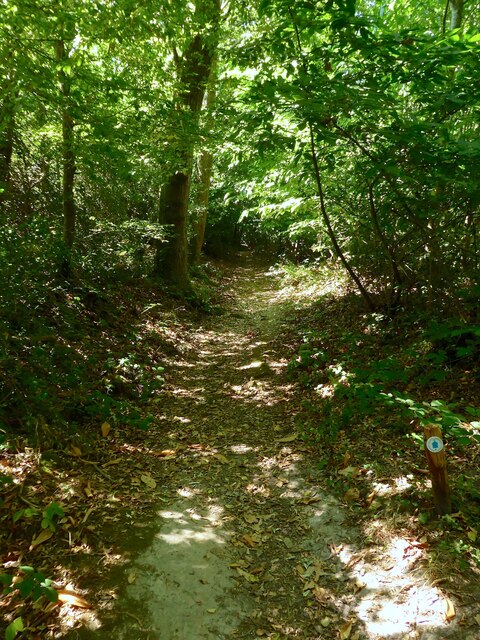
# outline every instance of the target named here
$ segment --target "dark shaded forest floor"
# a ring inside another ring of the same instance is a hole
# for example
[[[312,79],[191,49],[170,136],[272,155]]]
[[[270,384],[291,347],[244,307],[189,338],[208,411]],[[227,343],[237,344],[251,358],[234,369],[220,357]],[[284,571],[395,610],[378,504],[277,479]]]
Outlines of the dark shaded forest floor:
[[[305,437],[323,417],[312,409],[312,393],[299,385],[289,366],[304,333],[315,317],[309,288],[286,288],[278,275],[245,253],[236,264],[225,265],[213,274],[219,298],[206,314],[171,299],[153,304],[139,297],[140,312],[118,322],[119,340],[104,330],[96,336],[98,349],[114,340],[119,356],[111,384],[123,403],[115,420],[99,413],[82,433],[68,435],[55,445],[47,428],[42,447],[22,446],[21,439],[1,453],[2,470],[14,476],[15,484],[6,488],[2,516],[10,531],[2,539],[2,570],[23,577],[18,567],[29,564],[52,578],[60,596],[60,606],[42,599],[34,604],[6,596],[2,603],[6,624],[21,615],[27,631],[17,637],[130,640],[236,638],[375,640],[436,639],[474,640],[480,637],[480,585],[478,569],[461,545],[476,543],[477,506],[473,500],[447,520],[421,516],[431,510],[425,463],[416,443],[388,427],[388,414],[375,423],[362,423],[352,414],[351,424],[320,443]],[[147,399],[135,395],[143,384],[141,364],[149,353],[163,382]],[[332,341],[343,308],[330,302],[323,307],[322,322],[332,324]],[[35,517],[50,503],[61,505],[62,515],[51,515],[52,527],[42,529]],[[30,508],[34,511],[22,514],[12,526],[12,514]],[[472,458],[454,460],[468,469]],[[126,339],[125,324],[137,339]]]

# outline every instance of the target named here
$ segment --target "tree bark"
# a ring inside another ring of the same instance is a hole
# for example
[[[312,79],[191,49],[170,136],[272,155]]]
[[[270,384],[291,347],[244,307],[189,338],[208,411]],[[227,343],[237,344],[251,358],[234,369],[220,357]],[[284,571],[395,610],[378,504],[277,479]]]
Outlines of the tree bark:
[[[154,273],[173,284],[179,291],[189,290],[187,220],[194,149],[196,141],[195,133],[184,133],[178,144],[178,151],[179,162],[176,168],[166,180],[162,189],[160,204],[159,220],[161,224],[168,225],[170,234],[167,243],[157,246]],[[196,7],[196,16],[211,24],[208,32],[199,31],[192,39],[179,63],[181,89],[178,98],[179,109],[189,116],[188,128],[195,132],[198,122],[206,88],[211,71],[217,42],[217,32],[220,13],[219,0],[200,0]]]
[[[15,126],[14,117],[14,102],[12,98],[7,96],[4,100],[0,108],[0,202],[3,200],[7,192],[10,179],[10,170],[13,151],[14,130]]]
[[[309,125],[310,133],[311,156],[313,164],[318,193],[320,200],[320,207],[321,215],[327,230],[327,233],[332,243],[335,253],[354,282],[363,298],[369,311],[374,313],[375,309],[375,305],[369,293],[350,264],[340,246],[326,209],[323,187],[316,149],[313,129],[312,125]]]
[[[373,184],[368,184],[369,197],[370,213],[375,231],[379,240],[390,263],[393,281],[392,294],[390,303],[394,308],[400,301],[400,299],[403,281],[399,268],[397,258],[394,249],[389,243],[384,231],[381,227],[376,208],[374,195]]]
[[[464,0],[449,0],[450,8],[450,29],[452,30],[461,28],[463,19]]]
[[[0,104],[0,202],[4,200],[7,193],[10,180],[11,161],[12,161],[15,126],[15,104],[18,91],[15,85],[16,84],[13,71],[14,59],[14,52],[10,49],[7,54],[4,67],[6,80],[0,90],[3,98]]]
[[[213,166],[213,154],[208,150],[203,150],[200,155],[199,162],[199,179],[197,201],[197,217],[194,223],[194,233],[191,246],[191,261],[194,265],[199,261],[204,241],[208,212],[211,181]],[[206,107],[207,112],[206,117],[205,127],[208,132],[212,130],[213,122],[212,110],[216,97],[216,74],[212,72],[207,92]]]
[[[55,52],[56,60],[60,67],[59,74],[60,90],[62,101],[61,113],[62,125],[62,187],[63,209],[63,237],[66,253],[62,267],[65,275],[69,275],[71,268],[71,251],[74,245],[76,221],[76,211],[74,195],[74,179],[76,168],[74,142],[75,144],[74,121],[70,112],[70,98],[71,84],[67,75],[61,65],[68,59],[64,39],[58,39],[55,44]]]

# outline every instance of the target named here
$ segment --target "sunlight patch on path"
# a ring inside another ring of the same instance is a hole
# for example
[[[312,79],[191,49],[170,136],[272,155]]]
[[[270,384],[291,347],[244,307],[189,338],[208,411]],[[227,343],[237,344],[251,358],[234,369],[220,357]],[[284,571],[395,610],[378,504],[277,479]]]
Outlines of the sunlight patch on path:
[[[136,581],[127,588],[130,611],[145,610],[151,633],[150,637],[165,640],[199,640],[228,637],[245,615],[245,606],[241,598],[225,598],[235,585],[228,563],[226,544],[230,536],[224,528],[224,512],[221,506],[213,504],[204,509],[192,506],[192,502],[186,498],[158,513],[160,531],[156,535],[151,546],[138,556],[131,569],[136,574]],[[115,636],[122,640],[131,640],[131,628]]]

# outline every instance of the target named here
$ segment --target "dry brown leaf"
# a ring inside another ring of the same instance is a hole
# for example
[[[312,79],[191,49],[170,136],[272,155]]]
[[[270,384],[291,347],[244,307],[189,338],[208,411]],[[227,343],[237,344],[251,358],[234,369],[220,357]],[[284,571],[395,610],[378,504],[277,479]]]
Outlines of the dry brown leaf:
[[[350,452],[346,452],[343,459],[341,467],[346,467],[348,466],[350,461],[352,458],[352,456]]]
[[[328,590],[322,587],[316,586],[313,590],[313,594],[315,598],[316,598],[318,602],[323,602],[329,599],[329,595],[330,595]]]
[[[101,426],[101,432],[103,436],[103,437],[107,437],[111,430],[111,426],[108,422],[104,422]]]
[[[90,481],[88,481],[83,490],[87,498],[91,498],[93,496],[93,492],[90,483]]]
[[[58,593],[58,601],[63,604],[65,604],[79,608],[88,609],[92,608],[90,604],[81,596],[71,591],[64,590],[60,590]]]
[[[242,536],[241,539],[247,546],[252,547],[252,548],[256,546],[257,542],[253,537],[247,534],[246,534]]]
[[[366,587],[366,583],[361,580],[358,578],[354,581],[353,586],[354,594],[356,594],[358,593]]]
[[[367,506],[370,506],[377,495],[377,491],[375,490],[376,489],[372,490],[370,494],[367,496],[366,501],[365,500]]]
[[[350,488],[344,495],[344,500],[348,502],[352,502],[358,500],[360,496],[360,491],[356,488]]]
[[[339,636],[339,640],[348,640],[350,637],[353,625],[353,621],[346,621],[338,630]]]
[[[452,601],[447,597],[445,597],[445,618],[448,622],[454,618],[456,614],[455,607]]]
[[[36,547],[50,539],[53,536],[53,532],[49,529],[44,529],[33,539],[31,544],[30,546],[30,550]]]
[[[168,457],[172,457],[176,456],[177,452],[177,450],[170,449],[167,449],[163,450],[154,452],[154,455],[160,457],[164,457],[164,458]]]

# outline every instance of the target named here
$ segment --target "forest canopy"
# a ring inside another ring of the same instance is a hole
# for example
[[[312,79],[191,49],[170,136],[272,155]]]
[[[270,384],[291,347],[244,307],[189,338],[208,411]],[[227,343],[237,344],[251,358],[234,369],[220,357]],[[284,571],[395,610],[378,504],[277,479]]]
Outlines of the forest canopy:
[[[242,243],[284,259],[322,264],[337,262],[345,271],[369,310],[394,314],[399,308],[425,304],[431,309],[453,304],[467,325],[476,322],[478,296],[479,126],[480,76],[479,6],[462,0],[403,2],[281,0],[136,3],[126,0],[47,1],[3,0],[0,21],[0,171],[2,316],[5,363],[23,380],[12,335],[51,334],[52,325],[39,311],[66,299],[70,312],[103,296],[111,285],[144,281],[165,283],[181,295],[192,296],[191,273],[200,260],[202,248],[214,256],[226,256]]]

